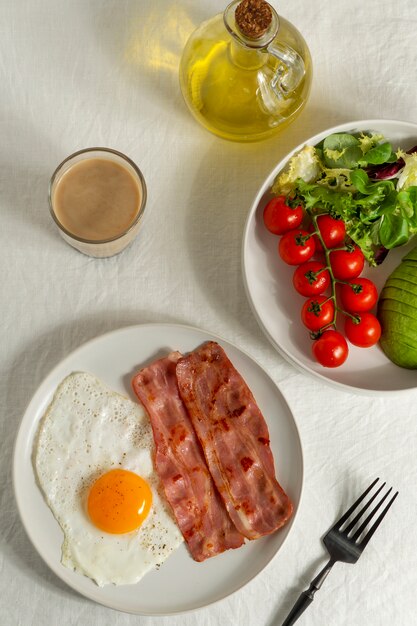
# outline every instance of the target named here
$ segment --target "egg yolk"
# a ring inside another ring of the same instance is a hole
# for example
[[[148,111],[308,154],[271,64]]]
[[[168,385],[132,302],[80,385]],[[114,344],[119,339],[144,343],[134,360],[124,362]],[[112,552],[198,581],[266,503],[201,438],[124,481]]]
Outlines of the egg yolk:
[[[95,481],[90,490],[87,503],[88,513],[93,524],[99,529],[109,533],[116,534],[128,533],[140,527],[149,513],[152,503],[152,492],[147,482],[135,473],[122,469],[115,469],[104,474]]]

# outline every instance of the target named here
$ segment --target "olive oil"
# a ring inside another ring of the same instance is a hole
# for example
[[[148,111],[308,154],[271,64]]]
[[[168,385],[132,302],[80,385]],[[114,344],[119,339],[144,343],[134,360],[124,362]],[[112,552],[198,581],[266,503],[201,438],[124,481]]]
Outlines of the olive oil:
[[[241,141],[254,141],[269,137],[290,123],[302,109],[307,100],[311,82],[311,60],[307,46],[299,33],[283,18],[279,17],[279,48],[288,44],[295,55],[301,59],[304,66],[303,76],[295,88],[288,92],[276,88],[276,83],[288,68],[268,48],[248,46],[246,41],[232,35],[225,26],[223,15],[219,15],[201,25],[188,40],[180,63],[180,84],[186,103],[197,120],[210,131],[226,139]]]

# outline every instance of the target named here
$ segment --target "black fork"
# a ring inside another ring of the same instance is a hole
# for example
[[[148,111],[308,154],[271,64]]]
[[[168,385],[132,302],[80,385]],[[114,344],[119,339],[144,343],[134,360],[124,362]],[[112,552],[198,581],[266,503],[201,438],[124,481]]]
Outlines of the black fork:
[[[358,499],[341,517],[322,539],[330,556],[329,561],[311,583],[308,589],[301,594],[282,626],[292,626],[314,599],[314,595],[321,586],[329,573],[335,562],[356,563],[366,546],[378,527],[397,496],[398,491],[392,496],[381,511],[380,510],[383,505],[392,491],[392,487],[381,497],[362,521],[361,519],[384,488],[386,483],[382,483],[351,521],[348,520],[359,504],[363,501],[379,480],[377,477],[373,482]],[[374,518],[379,511],[378,517]]]

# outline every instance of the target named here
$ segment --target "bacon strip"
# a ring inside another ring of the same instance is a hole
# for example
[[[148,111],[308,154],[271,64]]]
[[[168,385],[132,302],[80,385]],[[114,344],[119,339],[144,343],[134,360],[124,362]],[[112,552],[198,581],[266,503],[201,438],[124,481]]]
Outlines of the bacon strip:
[[[209,472],[204,455],[185,407],[179,395],[176,376],[176,366],[182,354],[175,352],[143,369],[133,378],[132,385],[135,393],[146,409],[150,417],[156,447],[155,466],[164,488],[167,499],[194,560],[201,561],[218,554],[230,548],[238,548],[243,544],[244,538],[236,529],[227,513]]]
[[[237,529],[250,540],[273,532],[285,524],[292,514],[293,506],[276,479],[273,456],[269,444],[269,432],[263,416],[248,386],[232,364],[221,347],[216,342],[208,342],[179,361],[176,370],[179,390],[204,451],[209,469],[230,516]]]

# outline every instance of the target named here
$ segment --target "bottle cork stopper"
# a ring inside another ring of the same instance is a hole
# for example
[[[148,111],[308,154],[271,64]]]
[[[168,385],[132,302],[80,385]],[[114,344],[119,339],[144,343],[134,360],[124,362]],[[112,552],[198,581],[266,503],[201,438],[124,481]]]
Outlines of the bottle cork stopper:
[[[242,34],[249,38],[257,39],[263,36],[270,26],[272,19],[272,13],[270,5],[264,0],[242,0],[236,9],[235,14],[236,23]]]

